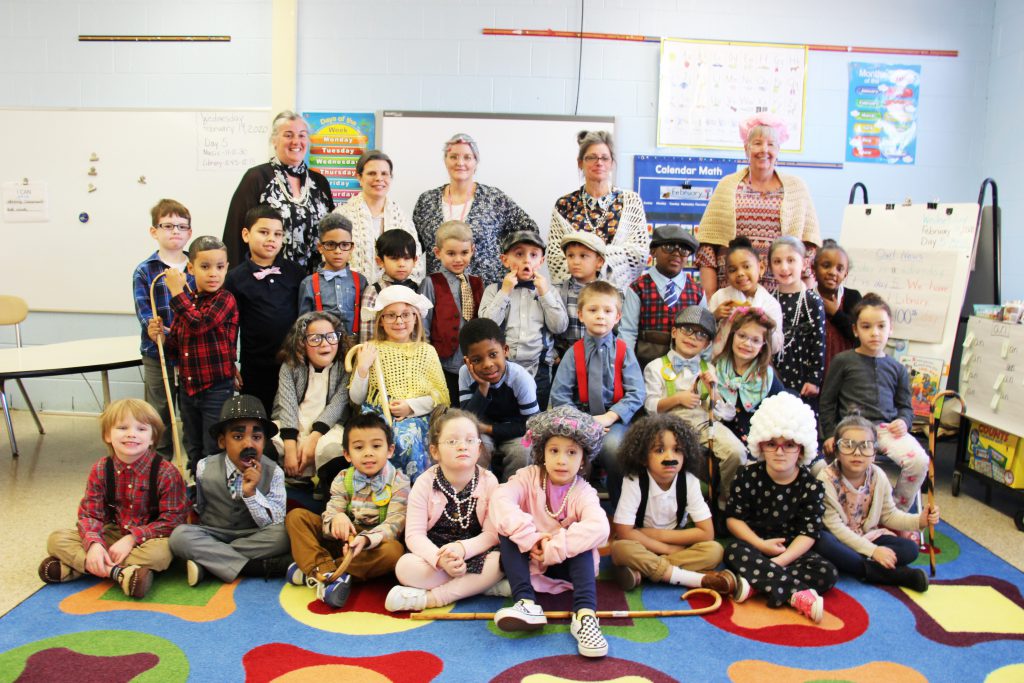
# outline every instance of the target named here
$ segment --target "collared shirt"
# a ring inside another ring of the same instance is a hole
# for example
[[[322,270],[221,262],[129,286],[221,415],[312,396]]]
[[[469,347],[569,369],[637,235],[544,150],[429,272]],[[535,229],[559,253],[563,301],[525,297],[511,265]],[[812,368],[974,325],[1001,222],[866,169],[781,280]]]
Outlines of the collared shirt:
[[[528,417],[539,412],[540,408],[537,401],[535,380],[524,368],[513,362],[507,360],[505,372],[500,380],[490,386],[486,396],[481,394],[477,383],[472,377],[467,366],[463,366],[459,371],[459,403],[461,408],[475,415],[493,428],[492,437],[496,443],[522,436],[526,431],[525,424]]]
[[[658,358],[648,363],[643,372],[646,395],[644,406],[648,413],[653,415],[658,412],[657,407],[658,403],[667,396],[666,381],[663,374],[664,363],[662,358]],[[699,367],[700,359],[699,355],[691,359],[686,359],[673,349],[668,354],[673,370],[678,376],[674,379],[676,392],[689,391],[700,373]]]
[[[359,534],[368,538],[370,548],[378,547],[383,540],[396,540],[405,529],[408,500],[411,487],[409,477],[403,472],[396,469],[388,462],[378,475],[390,482],[391,493],[384,522],[379,521],[379,507],[373,499],[372,487],[368,484],[357,490],[353,483],[353,493],[350,497],[345,485],[345,471],[340,472],[333,481],[330,488],[330,498],[322,515],[323,529],[325,536],[331,538],[330,530],[331,522],[336,515],[345,515],[355,526]]]
[[[436,271],[443,275],[451,293],[457,310],[461,311],[462,294],[461,282],[457,276],[449,270],[443,267]],[[442,367],[447,373],[458,374],[463,364],[461,349],[457,348],[449,358],[440,358]],[[428,276],[420,284],[419,293],[436,305],[435,295],[433,280]],[[424,332],[429,339],[434,309],[430,308],[423,319]],[[460,315],[459,330],[466,322]],[[468,284],[468,273],[464,273],[467,277]]]
[[[677,524],[677,503],[676,486],[680,485],[680,474],[676,475],[668,489],[664,491],[652,477],[648,476],[648,499],[644,514],[643,528],[670,530],[685,527],[688,518],[697,523],[711,518],[711,512],[703,497],[698,478],[687,472],[682,472],[686,488],[686,510]],[[613,519],[614,523],[634,527],[641,498],[640,482],[637,476],[630,476],[623,479],[621,493]]]
[[[241,341],[240,348],[240,359],[243,365],[250,363],[258,365],[277,365],[274,358],[290,328],[298,316],[297,299],[300,286],[306,275],[305,269],[279,255],[272,264],[282,272],[258,279],[253,275],[263,269],[246,254],[246,261],[231,269],[226,278],[224,288],[234,295],[238,309]]]
[[[136,314],[142,328],[140,350],[143,355],[155,359],[159,357],[156,343],[149,338],[147,331],[148,322],[154,317],[150,296],[150,287],[154,279],[171,266],[161,261],[158,250],[137,267],[133,275],[133,292]],[[166,332],[173,321],[173,313],[170,306],[170,295],[165,279],[160,279],[153,290],[157,309],[155,314],[161,317]],[[190,288],[195,289],[195,278],[186,271],[186,282]],[[187,251],[182,253],[187,259]]]
[[[642,407],[646,395],[643,376],[633,349],[627,346],[625,359],[621,372],[624,397],[617,403],[613,401],[616,347],[614,335],[610,333],[600,338],[588,334],[584,336],[584,355],[587,363],[596,362],[596,355],[599,347],[604,348],[604,360],[602,368],[603,384],[603,397],[606,409],[616,413],[623,424],[628,424],[636,412]],[[577,382],[575,353],[570,350],[562,359],[558,366],[552,385],[550,405],[554,407],[561,405],[574,405],[582,410],[589,397],[580,397]]]
[[[478,316],[492,319],[504,329],[509,350],[509,358],[522,366],[534,377],[540,363],[552,364],[554,359],[553,335],[564,332],[568,324],[567,314],[556,291],[550,287],[545,295],[539,296],[533,287],[516,286],[508,296],[501,289],[501,283],[492,283],[486,287],[481,299]]]
[[[154,538],[168,537],[173,529],[186,521],[187,509],[185,484],[177,469],[151,450],[129,465],[113,455],[115,489],[113,498],[115,510],[110,510],[106,504],[106,457],[96,462],[90,470],[84,495],[78,509],[78,530],[86,551],[95,542],[106,547],[101,533],[105,524],[115,524],[123,533],[132,535],[138,545]],[[160,468],[157,481],[159,501],[157,519],[150,521],[149,516],[150,495],[149,488],[150,469],[155,457]]]
[[[571,276],[555,286],[566,310],[568,323],[565,331],[555,336],[555,345],[559,356],[563,355],[567,349],[584,336],[586,330],[578,315],[578,296],[585,284],[580,282],[575,277]],[[594,281],[604,279],[600,272]]]
[[[223,453],[228,491],[234,499],[241,498],[257,526],[263,528],[272,524],[284,523],[286,511],[286,493],[283,470],[276,468],[271,481],[269,492],[266,496],[256,488],[253,495],[249,497],[241,496],[241,482],[242,474],[227,456]],[[206,457],[198,462],[194,479],[199,482],[206,467]],[[196,486],[196,508],[203,509],[203,491],[201,486]]]
[[[238,311],[233,295],[223,288],[211,294],[201,294],[193,300],[191,293],[183,292],[171,300],[171,306],[176,315],[168,339],[168,351],[177,359],[181,383],[188,395],[193,396],[210,387],[217,381],[234,378],[238,327]]]
[[[622,319],[619,331],[619,337],[625,341],[631,348],[635,346],[638,333],[641,304],[639,296],[631,287],[627,287],[624,292]],[[651,277],[659,294],[664,300],[666,284],[670,279],[658,271],[656,267],[651,266],[646,272]],[[675,284],[677,292],[682,293],[690,277],[685,269],[670,280]],[[699,305],[707,307],[706,296],[702,293]]]
[[[377,283],[366,286],[363,291],[361,298],[361,319],[359,331],[359,342],[361,343],[372,340],[374,335],[375,315],[372,309],[379,294],[386,287],[399,284],[406,286],[411,286],[412,291],[418,291],[418,285],[410,279],[401,282],[394,279],[385,273]],[[424,328],[429,330],[429,324]]]
[[[298,309],[299,315],[316,310],[315,295],[313,287],[313,278],[319,278],[322,310],[336,315],[342,320],[344,332],[354,334],[353,328],[355,312],[355,287],[352,269],[345,267],[328,282],[323,268],[304,279],[299,290]],[[363,294],[368,289],[365,279],[362,274],[358,274]],[[361,310],[361,315],[365,320],[365,314]]]

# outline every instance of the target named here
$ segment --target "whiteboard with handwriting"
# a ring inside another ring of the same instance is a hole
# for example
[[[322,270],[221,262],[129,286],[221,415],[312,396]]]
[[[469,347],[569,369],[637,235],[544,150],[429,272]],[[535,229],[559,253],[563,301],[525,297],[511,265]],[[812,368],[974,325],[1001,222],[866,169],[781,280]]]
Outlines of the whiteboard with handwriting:
[[[0,109],[0,125],[8,134],[0,161],[0,183],[28,181],[46,187],[48,221],[29,223],[0,222],[3,238],[0,259],[4,293],[22,296],[33,310],[120,313],[134,312],[131,279],[135,267],[156,250],[156,242],[149,236],[150,208],[165,196],[182,202],[192,213],[193,237],[205,234],[221,236],[229,200],[246,169],[270,158],[269,140],[271,119],[270,111]]]
[[[894,340],[905,340],[899,353],[942,359],[945,365],[942,378],[947,376],[959,318],[970,274],[977,225],[978,205],[971,203],[903,206],[885,205],[848,205],[844,214],[840,242],[851,254],[851,269],[845,284],[864,293],[875,292],[886,298],[894,313]]]

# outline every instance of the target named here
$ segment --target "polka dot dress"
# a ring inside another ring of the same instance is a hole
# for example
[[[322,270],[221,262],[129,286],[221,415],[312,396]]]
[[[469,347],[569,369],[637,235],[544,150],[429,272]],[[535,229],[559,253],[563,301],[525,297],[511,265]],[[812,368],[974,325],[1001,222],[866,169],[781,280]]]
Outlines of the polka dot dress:
[[[805,383],[815,384],[820,390],[823,384],[825,347],[825,324],[826,318],[822,299],[816,291],[808,289],[800,293],[775,293],[782,309],[784,340],[784,349],[773,357],[773,364],[783,384],[789,389],[798,393]],[[816,400],[811,408],[817,409]]]
[[[760,462],[742,469],[736,477],[726,511],[727,516],[743,520],[761,539],[782,538],[787,547],[798,534],[816,539],[821,528],[824,508],[824,491],[821,483],[815,479],[806,468],[801,467],[797,479],[787,485],[776,484],[769,476],[764,463]],[[774,564],[769,557],[745,541],[735,541],[725,547],[725,561],[728,567],[746,579],[754,589],[766,595],[769,606],[779,606],[788,602],[793,593],[812,588],[821,593],[832,587],[838,578],[834,565],[811,550],[784,567]]]

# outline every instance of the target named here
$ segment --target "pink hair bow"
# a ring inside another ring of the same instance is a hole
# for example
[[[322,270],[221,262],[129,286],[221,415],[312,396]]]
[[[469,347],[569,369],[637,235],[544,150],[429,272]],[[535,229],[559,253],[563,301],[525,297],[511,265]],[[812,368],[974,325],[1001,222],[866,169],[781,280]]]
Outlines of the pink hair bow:
[[[739,131],[741,139],[744,144],[747,142],[749,133],[751,129],[757,126],[765,126],[773,128],[776,133],[777,140],[780,146],[788,140],[790,136],[786,125],[780,118],[768,113],[760,113],[752,116],[743,121],[739,125]]]

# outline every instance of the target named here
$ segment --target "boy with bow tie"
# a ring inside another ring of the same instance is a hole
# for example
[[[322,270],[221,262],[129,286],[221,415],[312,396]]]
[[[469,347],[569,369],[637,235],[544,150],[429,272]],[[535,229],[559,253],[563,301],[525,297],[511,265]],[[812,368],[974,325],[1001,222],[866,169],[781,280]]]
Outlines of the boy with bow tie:
[[[330,312],[339,317],[346,333],[356,337],[360,331],[362,300],[367,288],[367,278],[348,267],[354,245],[352,238],[352,224],[348,219],[338,213],[331,213],[322,218],[318,227],[319,238],[317,247],[323,259],[321,267],[314,273],[303,280],[299,290],[298,315],[314,310]]]

